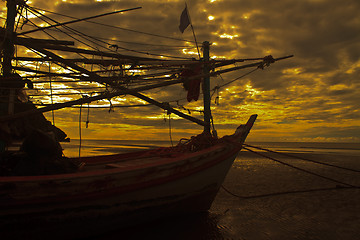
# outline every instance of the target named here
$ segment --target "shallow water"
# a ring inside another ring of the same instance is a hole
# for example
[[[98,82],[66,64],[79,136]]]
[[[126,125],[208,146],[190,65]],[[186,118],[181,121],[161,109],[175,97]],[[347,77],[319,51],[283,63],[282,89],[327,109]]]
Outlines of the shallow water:
[[[291,153],[300,153],[329,154],[341,155],[360,156],[360,143],[337,143],[331,142],[329,143],[313,142],[308,143],[304,142],[248,142],[249,145],[257,146],[275,151]],[[171,146],[170,141],[155,141],[131,140],[81,140],[81,148],[80,155],[83,156],[95,155],[110,154],[139,150],[151,149],[151,148]],[[67,143],[62,143],[65,155],[69,157],[78,157],[79,153],[79,139],[74,139]]]

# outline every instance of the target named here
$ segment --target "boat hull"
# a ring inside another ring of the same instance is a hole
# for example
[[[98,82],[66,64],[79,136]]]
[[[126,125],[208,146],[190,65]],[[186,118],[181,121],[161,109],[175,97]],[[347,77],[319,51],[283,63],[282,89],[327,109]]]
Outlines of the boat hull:
[[[101,191],[89,198],[88,196],[84,196],[76,201],[67,201],[63,198],[61,202],[47,203],[35,203],[31,201],[27,204],[7,206],[7,210],[2,211],[1,224],[12,237],[14,233],[20,234],[19,239],[23,235],[15,230],[20,227],[22,229],[22,233],[27,234],[31,233],[37,236],[42,236],[56,232],[59,238],[80,237],[89,236],[102,233],[102,229],[114,229],[121,228],[164,217],[199,212],[208,210],[236,156],[234,155],[198,172],[194,172],[185,177],[178,178],[171,181],[163,179],[158,179],[159,183],[152,186],[135,190],[112,189],[107,191]],[[114,193],[115,191],[124,192],[120,194],[109,194],[109,191]]]
[[[213,201],[241,147],[256,117],[238,129],[234,135],[225,137],[213,146],[194,152],[167,152],[150,150],[132,154],[123,154],[83,159],[88,165],[88,171],[67,174],[35,176],[0,177],[0,224],[3,236],[14,237],[16,233],[20,239],[23,234],[32,234],[44,236],[49,233],[51,238],[72,238],[88,236],[112,229],[120,228],[163,217],[206,211],[210,208]],[[23,231],[16,231],[19,227]]]

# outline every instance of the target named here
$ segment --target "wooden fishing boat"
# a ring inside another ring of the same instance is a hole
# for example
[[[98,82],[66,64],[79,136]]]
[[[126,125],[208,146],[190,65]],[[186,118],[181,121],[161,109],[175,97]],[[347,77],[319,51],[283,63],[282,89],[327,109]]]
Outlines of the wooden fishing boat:
[[[134,96],[204,127],[203,132],[187,141],[181,142],[176,146],[122,154],[68,159],[60,156],[57,161],[65,160],[72,163],[79,163],[74,171],[33,173],[9,172],[0,176],[0,225],[3,237],[25,237],[27,233],[47,235],[52,238],[75,237],[86,236],[109,229],[122,227],[165,216],[205,211],[209,209],[224,179],[255,121],[257,115],[252,115],[246,124],[239,126],[233,135],[218,138],[211,130],[210,91],[210,77],[248,67],[263,68],[274,62],[291,56],[274,59],[270,56],[247,60],[260,60],[254,63],[228,68],[224,67],[247,59],[215,60],[209,58],[209,42],[203,42],[203,58],[199,60],[168,60],[130,56],[108,51],[91,50],[71,47],[74,43],[70,41],[39,39],[23,37],[24,33],[13,33],[17,6],[36,12],[23,1],[7,0],[8,16],[6,29],[1,29],[0,36],[4,41],[2,48],[3,58],[2,65],[3,72],[0,81],[0,87],[6,86],[0,95],[1,99],[9,99],[9,103],[0,117],[0,140],[7,145],[13,130],[19,135],[19,128],[23,131],[20,136],[23,141],[22,154],[27,156],[20,161],[28,161],[30,154],[36,161],[45,162],[54,157],[50,151],[46,157],[44,153],[56,148],[57,140],[54,146],[46,147],[46,140],[33,144],[27,129],[32,124],[45,121],[42,113],[126,94]],[[103,84],[112,88],[97,95],[54,104],[40,108],[16,100],[16,94],[27,85],[29,89],[34,86],[27,75],[32,72],[48,77],[55,76]],[[167,103],[161,103],[139,92],[175,84],[194,85],[196,89],[188,95],[188,101],[197,100],[200,82],[203,86],[204,112],[204,120],[200,120],[175,109]],[[12,66],[11,60],[19,61],[54,62],[74,71],[71,73],[49,73],[28,67]],[[117,71],[111,77],[102,75],[97,71],[77,65],[79,62],[83,64],[97,64],[103,66],[118,66]],[[35,51],[40,57],[13,57],[13,44]],[[99,59],[65,59],[55,52],[80,53],[84,55],[99,56]],[[19,155],[5,152],[1,152],[0,164],[5,161],[10,161]],[[30,33],[83,20],[79,19],[65,23],[61,23],[25,32]],[[134,69],[141,71],[153,70],[153,72],[134,76],[125,73]],[[137,82],[151,80],[150,84],[137,86]],[[46,131],[42,125],[33,130]],[[52,128],[47,127],[48,131],[57,132]],[[13,156],[4,160],[5,154]],[[216,71],[217,66],[223,68]],[[135,87],[129,88],[133,82]]]
[[[126,226],[160,217],[205,211],[209,209],[228,171],[241,148],[244,141],[256,118],[254,114],[245,125],[241,125],[233,135],[218,139],[209,147],[204,147],[208,144],[202,135],[184,144],[168,148],[161,148],[131,153],[93,157],[84,157],[80,160],[86,163],[86,167],[81,171],[75,173],[39,176],[13,176],[0,178],[0,203],[1,209],[0,216],[1,226],[7,229],[22,228],[32,232],[43,233],[44,229],[50,232],[61,229],[71,232],[75,235],[89,233],[89,229],[97,230],[117,226]],[[195,149],[201,146],[205,149]]]

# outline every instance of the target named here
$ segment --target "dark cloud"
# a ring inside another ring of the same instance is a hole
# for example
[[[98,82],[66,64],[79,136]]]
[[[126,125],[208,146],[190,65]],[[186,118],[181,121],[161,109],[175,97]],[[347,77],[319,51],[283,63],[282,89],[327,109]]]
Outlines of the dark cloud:
[[[220,89],[220,106],[214,106],[214,117],[219,129],[235,128],[239,120],[252,112],[260,112],[256,127],[257,131],[268,131],[273,127],[272,123],[293,129],[293,138],[309,137],[340,138],[358,136],[360,91],[360,37],[359,33],[360,19],[360,2],[356,0],[338,0],[270,1],[220,0],[212,2],[206,0],[190,1],[188,5],[198,42],[209,41],[214,43],[211,47],[211,56],[234,58],[261,57],[271,54],[275,57],[294,54],[294,58],[277,62],[269,67],[244,77],[235,82]],[[33,6],[80,18],[117,10],[141,6],[143,9],[100,18],[93,21],[133,30],[117,29],[85,22],[69,25],[75,29],[89,35],[103,38],[101,50],[108,48],[111,39],[140,43],[174,46],[191,46],[194,53],[191,57],[197,57],[194,43],[184,43],[183,39],[194,41],[190,27],[182,35],[178,29],[180,13],[184,8],[184,1],[77,1],[57,2],[34,0]],[[164,111],[153,107],[115,109],[115,113],[107,114],[106,110],[91,110],[94,124],[116,123],[121,122],[127,125],[160,128],[166,129],[167,125],[156,119],[143,118],[144,116],[159,117]],[[148,53],[187,57],[180,48],[131,44],[116,42],[120,47],[137,50]],[[163,102],[186,98],[186,93],[181,86],[172,86],[163,89],[148,91],[144,93]],[[236,72],[228,73],[214,79],[212,87],[219,86],[238,77],[252,69],[246,69]],[[56,114],[64,121],[76,121],[78,112],[63,110]],[[181,129],[190,129],[190,124],[182,120],[174,120],[180,135]],[[119,53],[150,57],[156,56],[118,49]],[[49,30],[48,32],[57,37],[69,39],[65,34]],[[70,20],[69,18],[48,14],[61,22]],[[200,106],[199,102],[185,105],[194,109]],[[32,36],[48,37],[45,33]],[[171,37],[179,40],[160,37],[154,35]],[[89,48],[80,42],[77,46]],[[347,126],[340,125],[345,118]],[[300,131],[296,130],[300,125],[304,128]],[[334,131],[338,127],[342,127],[340,132]],[[332,123],[335,127],[324,127]],[[208,16],[213,16],[214,20],[209,20]],[[132,103],[140,103],[131,98]],[[142,32],[153,34],[138,34]],[[75,58],[80,56],[70,55]]]
[[[312,130],[303,135],[310,138],[315,138],[319,137],[326,138],[347,138],[345,139],[358,138],[359,135],[360,137],[360,127],[356,126],[354,127],[339,127],[341,128],[335,127],[319,127],[312,129]]]

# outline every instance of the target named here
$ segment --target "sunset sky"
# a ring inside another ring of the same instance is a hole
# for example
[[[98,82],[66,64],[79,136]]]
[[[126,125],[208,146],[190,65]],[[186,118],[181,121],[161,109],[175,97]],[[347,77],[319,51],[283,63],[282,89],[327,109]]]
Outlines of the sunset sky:
[[[277,62],[263,70],[258,70],[220,89],[212,98],[212,108],[215,126],[220,136],[233,133],[238,125],[246,122],[250,115],[259,114],[258,119],[248,139],[250,141],[325,141],[360,142],[360,0],[285,0],[277,1],[255,0],[189,0],[187,3],[197,40],[201,46],[202,41],[211,42],[210,56],[217,59],[248,58],[263,57],[271,54],[275,58],[293,54],[295,57]],[[183,34],[178,29],[180,15],[186,5],[184,1],[137,0],[117,1],[66,0],[60,1],[31,0],[26,3],[34,7],[80,18],[128,8],[143,7],[141,9],[99,18],[93,21],[133,30],[129,31],[84,22],[73,24],[69,26],[86,34],[103,38],[107,41],[120,40],[125,42],[115,42],[122,47],[155,54],[197,58],[197,51],[193,43],[180,40],[193,40],[191,28],[187,28]],[[94,139],[144,139],[169,140],[169,118],[162,109],[151,106],[132,108],[116,108],[110,114],[108,108],[89,109],[89,126],[85,128],[88,113],[86,108],[82,108],[82,137]],[[79,107],[55,111],[55,123],[72,138],[79,138]],[[181,138],[201,133],[202,127],[171,114],[171,123],[172,137],[175,141]],[[179,85],[143,92],[162,102],[186,98],[186,91]],[[220,86],[254,69],[250,68],[212,78],[212,87]],[[112,99],[113,104],[145,103],[133,97]],[[200,102],[187,103],[183,100],[179,103],[192,110],[199,110]],[[140,54],[119,49],[118,53],[147,57],[157,57]],[[61,22],[68,21],[72,19],[45,13]],[[1,16],[6,17],[5,3],[1,1]],[[29,37],[49,38],[45,34],[33,33]],[[192,117],[203,118],[197,111],[191,111]],[[52,113],[46,113],[47,119],[52,120]],[[33,28],[24,25],[22,32]],[[62,39],[70,39],[64,35],[57,35]],[[76,43],[76,47],[85,47],[80,43]],[[218,105],[213,103],[218,95]]]

